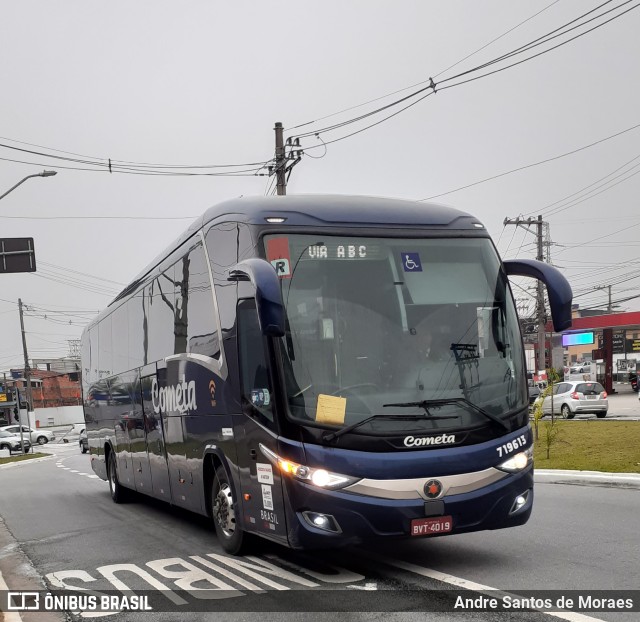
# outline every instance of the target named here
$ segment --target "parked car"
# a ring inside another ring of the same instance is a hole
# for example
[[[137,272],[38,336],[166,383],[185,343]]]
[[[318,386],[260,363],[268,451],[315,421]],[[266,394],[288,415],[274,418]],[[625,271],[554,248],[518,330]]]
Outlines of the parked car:
[[[4,449],[9,451],[10,455],[13,451],[22,452],[23,444],[25,452],[30,450],[31,444],[27,436],[23,436],[25,440],[21,441],[20,435],[13,434],[4,430],[0,430],[0,450]]]
[[[571,374],[576,374],[589,373],[591,369],[590,364],[586,363],[581,363],[579,364],[575,364],[571,366],[570,371]]]
[[[53,432],[49,431],[31,428],[27,426],[22,426],[23,434],[28,437],[32,444],[38,443],[39,445],[43,445],[55,439],[55,435]],[[20,425],[13,425],[0,427],[0,430],[4,430],[16,435],[20,436]]]
[[[61,436],[60,441],[64,443],[75,442],[78,438],[81,433],[85,431],[86,425],[85,423],[75,423],[77,424],[72,424],[70,428]]]
[[[530,407],[532,407],[541,394],[541,389],[537,386],[533,385],[528,387],[529,399],[529,403]]]
[[[544,416],[551,414],[552,404],[555,413],[567,419],[573,419],[577,413],[588,413],[595,414],[599,418],[605,418],[608,411],[608,403],[607,394],[602,385],[597,382],[575,381],[565,381],[554,385],[553,394],[548,396],[544,399],[542,408]]]
[[[80,434],[79,437],[79,446],[83,454],[88,452],[89,448],[88,439],[86,429],[83,429]]]

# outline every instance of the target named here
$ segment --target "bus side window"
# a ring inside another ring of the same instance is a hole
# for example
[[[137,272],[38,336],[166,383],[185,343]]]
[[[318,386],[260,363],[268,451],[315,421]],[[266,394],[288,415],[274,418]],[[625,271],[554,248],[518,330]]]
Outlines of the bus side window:
[[[190,250],[188,255],[183,258],[181,263],[183,267],[180,276],[182,283],[181,287],[182,297],[182,312],[186,317],[187,352],[202,354],[215,358],[220,358],[220,344],[212,291],[208,267],[202,245],[198,245]]]
[[[266,358],[264,337],[261,333],[254,299],[249,300],[240,300],[237,309],[237,331],[239,364],[243,399],[253,406],[252,412],[267,425],[272,424],[274,420],[273,409],[273,393],[269,377],[268,368]]]

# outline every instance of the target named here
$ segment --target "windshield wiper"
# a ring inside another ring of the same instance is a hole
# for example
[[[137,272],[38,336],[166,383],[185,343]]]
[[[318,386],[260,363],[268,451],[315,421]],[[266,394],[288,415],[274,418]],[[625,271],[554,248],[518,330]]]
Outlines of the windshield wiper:
[[[428,407],[438,408],[445,405],[449,405],[458,403],[462,403],[468,406],[475,411],[498,424],[507,431],[511,430],[506,424],[506,423],[496,416],[463,397],[455,397],[453,398],[423,400],[418,402],[410,402],[394,404],[386,404],[382,407],[422,407],[429,414]]]
[[[390,415],[380,414],[371,416],[334,432],[323,435],[322,439],[325,441],[331,441],[369,422],[377,419],[401,421],[427,420],[440,420],[444,419],[457,418],[457,415],[432,416],[427,410],[427,414]]]

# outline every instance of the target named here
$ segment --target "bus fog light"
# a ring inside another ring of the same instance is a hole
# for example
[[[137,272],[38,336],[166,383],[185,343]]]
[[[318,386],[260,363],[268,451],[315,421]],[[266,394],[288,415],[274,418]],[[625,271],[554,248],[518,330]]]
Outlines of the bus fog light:
[[[331,515],[308,511],[304,511],[302,515],[305,521],[310,525],[316,528],[335,533],[341,533],[341,530],[335,518]]]
[[[512,514],[523,508],[527,503],[529,496],[529,491],[527,491],[522,494],[517,496],[515,499],[509,514]]]

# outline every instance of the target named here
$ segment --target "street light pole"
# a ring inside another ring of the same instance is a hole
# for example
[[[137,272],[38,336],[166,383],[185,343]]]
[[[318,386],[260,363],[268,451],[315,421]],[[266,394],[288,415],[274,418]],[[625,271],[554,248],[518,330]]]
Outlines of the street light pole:
[[[28,179],[35,177],[47,177],[56,175],[57,171],[44,170],[41,173],[29,175],[24,178],[3,194],[0,197],[1,200],[3,198],[23,183]]]

